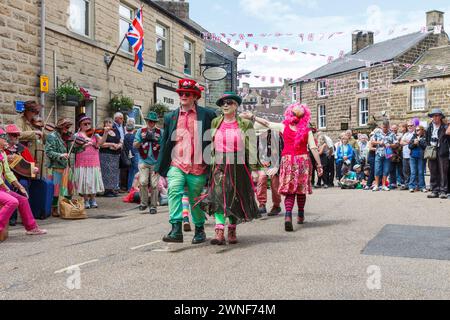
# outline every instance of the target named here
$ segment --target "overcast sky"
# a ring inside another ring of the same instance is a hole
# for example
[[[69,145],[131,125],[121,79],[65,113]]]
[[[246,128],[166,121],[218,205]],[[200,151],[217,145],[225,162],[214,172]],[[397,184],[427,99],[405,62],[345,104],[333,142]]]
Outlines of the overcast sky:
[[[190,17],[211,32],[216,34],[227,33],[227,37],[233,39],[232,46],[242,52],[239,60],[239,69],[251,70],[252,75],[276,77],[278,84],[278,78],[298,78],[327,63],[326,57],[299,54],[291,55],[284,51],[273,51],[272,47],[323,54],[330,56],[338,57],[341,50],[348,52],[351,48],[351,31],[356,30],[368,30],[381,32],[374,38],[377,42],[420,30],[426,23],[425,11],[440,10],[446,12],[444,30],[450,31],[450,2],[439,0],[415,0],[411,1],[401,0],[366,1],[292,0],[220,0],[216,1],[206,0],[190,0]],[[234,41],[239,40],[238,36],[231,38],[230,33],[259,35],[263,33],[291,33],[296,36],[270,37],[257,37],[246,39],[236,46]],[[264,82],[253,77],[244,80],[254,86],[271,86],[269,79]],[[260,44],[256,53],[253,46],[246,50],[245,41]],[[308,41],[307,36],[310,32],[315,34],[315,41]],[[345,32],[345,34],[327,38],[333,32]],[[268,53],[262,53],[262,46],[269,46]],[[301,42],[300,33],[305,33],[305,40]]]

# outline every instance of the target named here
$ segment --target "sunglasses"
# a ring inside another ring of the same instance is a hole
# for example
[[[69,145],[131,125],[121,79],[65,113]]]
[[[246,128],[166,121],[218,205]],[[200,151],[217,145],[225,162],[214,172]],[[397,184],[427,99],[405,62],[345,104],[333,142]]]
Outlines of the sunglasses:
[[[89,122],[87,123],[83,123],[80,125],[85,126],[91,126],[91,123]]]
[[[222,102],[222,106],[231,105],[232,105],[236,102],[234,100],[228,99],[229,100],[225,100]]]
[[[20,137],[20,134],[11,134],[10,132],[9,136],[16,138]]]
[[[179,96],[182,97],[184,96],[188,98],[191,97],[192,94],[188,92],[181,92],[180,91]]]

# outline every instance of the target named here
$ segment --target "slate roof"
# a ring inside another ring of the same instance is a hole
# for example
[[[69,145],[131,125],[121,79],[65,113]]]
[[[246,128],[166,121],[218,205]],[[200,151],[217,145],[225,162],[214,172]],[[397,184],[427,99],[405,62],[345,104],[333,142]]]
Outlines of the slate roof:
[[[432,48],[427,51],[416,61],[414,65],[393,81],[398,82],[408,81],[431,78],[442,77],[450,76],[450,46],[441,46],[443,47]]]
[[[343,58],[339,58],[330,63],[325,65],[314,71],[298,79],[293,81],[293,83],[301,82],[313,79],[321,78],[361,68],[366,67],[367,63],[366,61],[370,61],[372,65],[378,63],[390,61],[404,53],[421,41],[427,37],[429,33],[416,32],[411,34],[406,35],[391,39],[371,45],[361,50],[355,54],[347,53]]]

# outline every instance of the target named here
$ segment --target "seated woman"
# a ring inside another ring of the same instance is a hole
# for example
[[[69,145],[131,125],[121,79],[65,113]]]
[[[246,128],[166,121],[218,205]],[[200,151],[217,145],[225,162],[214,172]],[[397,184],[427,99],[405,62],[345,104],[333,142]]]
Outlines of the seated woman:
[[[31,154],[28,148],[19,142],[21,131],[15,124],[8,124],[5,128],[8,138],[8,145],[5,150],[5,152],[8,158],[8,163],[15,162],[16,156],[17,154],[24,159],[22,160],[31,165],[30,166],[26,173],[25,168],[21,167],[22,170],[14,170],[14,168],[11,168],[20,184],[26,189],[28,194],[31,183],[31,177],[35,176],[39,172],[38,168],[34,166],[35,160]],[[9,223],[10,226],[15,226],[17,222],[17,211],[15,211],[10,220]]]
[[[18,181],[10,169],[8,162],[6,153],[4,151],[8,144],[7,141],[7,135],[5,131],[0,128],[0,243],[8,238],[8,223],[11,216],[17,208],[21,216],[24,226],[27,231],[26,235],[40,235],[45,234],[48,232],[39,228],[33,216],[28,200],[28,195],[26,190]],[[16,193],[10,190],[3,179],[4,176],[8,182],[18,190],[21,194]]]

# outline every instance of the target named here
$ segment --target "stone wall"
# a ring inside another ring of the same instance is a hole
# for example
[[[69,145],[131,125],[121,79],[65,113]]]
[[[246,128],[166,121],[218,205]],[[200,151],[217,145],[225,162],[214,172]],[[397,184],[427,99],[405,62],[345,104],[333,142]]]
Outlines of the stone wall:
[[[1,117],[0,121],[5,122],[11,122],[15,115],[14,100],[23,100],[36,99],[38,92],[40,63],[39,54],[39,43],[40,39],[39,30],[40,26],[39,13],[39,0],[4,0],[0,2],[0,111]]]
[[[139,73],[134,67],[134,55],[126,52],[120,51],[108,73],[104,59],[105,52],[112,56],[119,44],[119,0],[93,0],[93,32],[91,37],[85,37],[69,30],[68,25],[70,0],[46,1],[47,18],[46,23],[46,70],[50,80],[50,92],[46,100],[46,111],[54,105],[53,90],[54,80],[53,55],[56,55],[56,71],[60,83],[69,79],[88,90],[97,102],[97,121],[109,115],[108,104],[113,95],[122,94],[134,99],[136,105],[142,106],[144,114],[154,100],[154,83],[159,82],[176,87],[178,80],[184,77],[184,58],[183,39],[187,38],[194,43],[193,73],[192,77],[204,85],[204,80],[201,76],[200,64],[204,55],[204,43],[199,34],[145,3],[143,11],[145,42],[144,62],[144,73]],[[0,51],[0,63],[2,67],[0,78],[0,104],[3,114],[14,114],[13,99],[38,99],[39,49],[39,0],[5,0],[0,3],[0,40],[2,44]],[[169,29],[168,67],[156,65],[156,51],[154,50],[156,38],[155,25],[158,21]],[[74,107],[58,107],[58,118],[63,116],[75,118]],[[127,6],[137,9],[142,3],[136,0],[126,1]],[[174,83],[159,79],[162,77]]]

